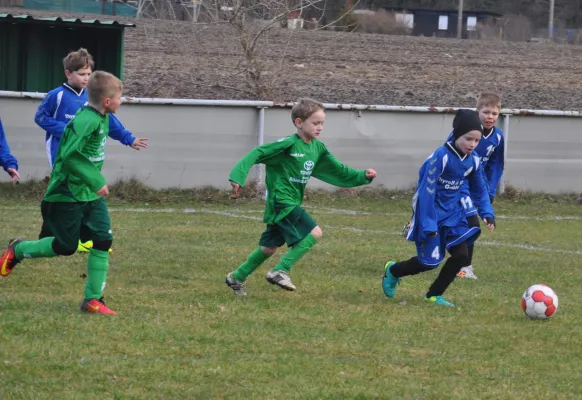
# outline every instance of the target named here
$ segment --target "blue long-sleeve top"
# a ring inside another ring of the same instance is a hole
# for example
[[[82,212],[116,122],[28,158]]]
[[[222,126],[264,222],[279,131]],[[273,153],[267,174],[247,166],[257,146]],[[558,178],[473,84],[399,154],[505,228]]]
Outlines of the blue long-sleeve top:
[[[35,115],[35,121],[46,133],[45,139],[47,143],[46,147],[49,158],[54,162],[58,148],[58,144],[68,122],[72,120],[79,109],[88,103],[88,95],[86,89],[77,90],[66,83],[50,91],[43,100],[39,106]],[[109,120],[109,135],[112,139],[117,140],[123,144],[128,146],[132,145],[135,139],[131,132],[127,130],[115,116],[111,114]]]
[[[18,170],[18,163],[16,158],[11,154],[9,146],[6,140],[5,134],[2,123],[0,118],[0,166],[7,172],[9,168],[13,168]]]
[[[504,171],[504,136],[502,130],[494,126],[489,132],[483,135],[477,147],[472,153],[480,158],[481,165],[489,195],[495,197],[497,189]],[[452,141],[452,131],[447,140]]]
[[[462,189],[464,184],[468,183],[472,199],[477,203],[480,216],[484,218],[494,218],[494,212],[490,203],[486,184],[480,169],[481,165],[480,158],[475,155],[462,155],[455,147],[452,142],[447,142],[427,158],[419,170],[419,180],[412,204],[413,212],[412,224],[407,237],[410,241],[424,242],[430,234],[437,232],[442,226],[455,227],[465,218],[465,211],[461,204]]]

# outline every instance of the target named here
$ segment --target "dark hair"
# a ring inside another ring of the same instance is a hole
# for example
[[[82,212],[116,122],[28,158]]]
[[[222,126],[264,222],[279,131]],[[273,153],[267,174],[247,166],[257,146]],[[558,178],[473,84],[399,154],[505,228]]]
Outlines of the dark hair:
[[[70,72],[74,72],[79,70],[83,68],[89,68],[93,71],[94,65],[93,58],[85,48],[80,48],[79,50],[69,53],[63,60],[64,69]]]

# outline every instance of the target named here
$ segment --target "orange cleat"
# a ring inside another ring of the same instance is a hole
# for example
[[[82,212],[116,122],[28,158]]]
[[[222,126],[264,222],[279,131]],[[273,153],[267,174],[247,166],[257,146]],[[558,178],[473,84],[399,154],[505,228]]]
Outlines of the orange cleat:
[[[106,306],[102,297],[101,299],[95,299],[83,300],[81,307],[81,311],[92,313],[105,314],[112,315],[116,315],[117,313]]]
[[[13,269],[20,261],[15,257],[14,248],[19,243],[23,241],[19,239],[10,239],[7,250],[4,252],[0,258],[0,276],[7,277],[11,273]]]

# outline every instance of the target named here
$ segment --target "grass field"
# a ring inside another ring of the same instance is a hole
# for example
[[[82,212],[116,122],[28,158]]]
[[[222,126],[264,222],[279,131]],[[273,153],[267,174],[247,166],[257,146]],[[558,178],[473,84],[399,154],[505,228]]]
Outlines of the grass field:
[[[409,195],[355,197],[317,194],[308,197],[305,206],[324,229],[324,239],[291,272],[298,291],[288,293],[266,283],[265,273],[285,251],[273,257],[248,280],[248,298],[235,298],[223,280],[255,247],[262,229],[260,200],[212,201],[165,198],[163,204],[110,201],[115,239],[106,294],[107,303],[120,314],[114,318],[79,313],[87,255],[24,261],[8,278],[0,280],[0,399],[370,399],[582,399],[582,308],[577,306],[582,292],[581,206],[567,198],[534,197],[497,200],[498,228],[494,233],[484,232],[478,243],[474,262],[479,281],[455,281],[446,294],[458,307],[452,310],[424,303],[421,297],[436,275],[435,271],[404,279],[394,299],[387,299],[381,291],[382,266],[387,259],[406,259],[414,254],[414,245],[397,235],[409,216]],[[17,201],[13,195],[3,199],[0,208],[0,240],[16,237],[35,238],[41,223],[37,202]],[[561,300],[557,314],[548,321],[529,321],[520,309],[520,298],[526,287],[541,282],[553,287]]]

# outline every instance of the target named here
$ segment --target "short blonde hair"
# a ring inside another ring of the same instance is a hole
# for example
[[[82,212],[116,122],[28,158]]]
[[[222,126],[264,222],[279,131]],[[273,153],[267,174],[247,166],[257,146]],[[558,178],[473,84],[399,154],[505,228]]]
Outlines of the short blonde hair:
[[[110,98],[117,94],[122,92],[123,88],[122,82],[116,76],[104,71],[94,71],[89,78],[87,86],[89,102],[93,105],[101,104],[101,100],[104,98]]]
[[[492,93],[481,93],[477,101],[477,107],[476,105],[477,110],[481,110],[483,108],[488,106],[491,107],[496,107],[501,110],[501,101],[500,97],[496,94]]]
[[[70,72],[74,72],[79,70],[83,68],[88,68],[93,70],[94,66],[94,62],[93,58],[89,52],[84,48],[79,48],[79,50],[70,53],[63,59],[63,63],[64,69]]]
[[[304,121],[317,111],[322,110],[325,112],[325,108],[322,103],[312,99],[306,98],[300,98],[297,102],[292,108],[291,115],[293,123],[295,123],[295,120],[298,118]]]

